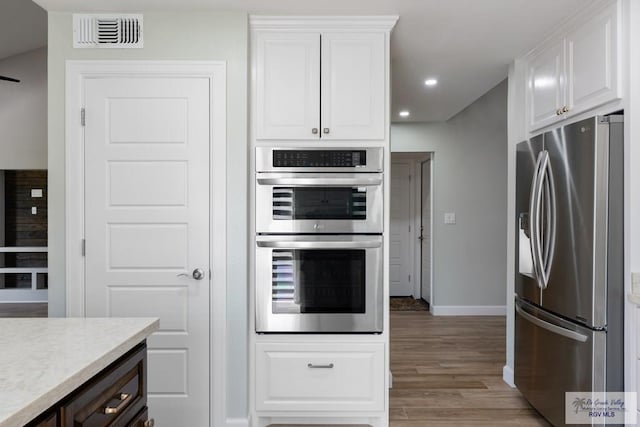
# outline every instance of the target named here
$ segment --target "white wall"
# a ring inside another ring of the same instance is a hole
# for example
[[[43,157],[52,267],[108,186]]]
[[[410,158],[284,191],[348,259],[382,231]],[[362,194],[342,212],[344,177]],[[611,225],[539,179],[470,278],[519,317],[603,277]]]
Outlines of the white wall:
[[[20,83],[0,81],[0,169],[47,169],[47,51],[45,47],[0,60],[0,75],[11,77],[19,79]]]
[[[505,306],[505,282],[507,263],[506,199],[507,195],[507,81],[505,80],[447,122],[441,123],[394,123],[391,127],[391,152],[434,152],[432,164],[433,172],[433,285],[432,306]],[[453,225],[445,225],[443,220],[444,212],[455,212],[457,223]]]
[[[48,54],[49,176],[49,313],[53,316],[65,316],[65,155],[64,110],[65,60],[73,59],[198,60],[225,60],[227,64],[227,216],[228,226],[227,249],[227,285],[214,282],[214,286],[227,286],[228,373],[227,416],[243,418],[247,415],[247,193],[247,49],[248,19],[246,13],[201,11],[181,12],[144,12],[145,44],[144,49],[72,49],[72,17],[71,13],[49,12]]]

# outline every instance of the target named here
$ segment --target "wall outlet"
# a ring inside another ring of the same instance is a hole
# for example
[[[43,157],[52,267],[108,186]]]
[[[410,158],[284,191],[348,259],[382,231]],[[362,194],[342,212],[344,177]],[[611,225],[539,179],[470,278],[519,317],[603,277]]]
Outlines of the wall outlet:
[[[31,208],[31,213],[34,215],[38,214],[37,213],[37,206],[36,208],[35,206]]]
[[[449,213],[445,213],[444,216],[444,224],[450,224],[448,225],[455,224],[456,224],[456,214],[453,212]]]
[[[43,196],[43,190],[41,189],[32,189],[31,192],[31,197],[34,198],[42,198]]]

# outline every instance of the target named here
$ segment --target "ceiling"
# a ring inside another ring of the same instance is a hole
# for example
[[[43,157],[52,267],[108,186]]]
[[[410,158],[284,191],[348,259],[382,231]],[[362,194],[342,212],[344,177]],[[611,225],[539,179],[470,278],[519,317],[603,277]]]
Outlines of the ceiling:
[[[198,9],[240,10],[258,14],[367,15],[393,14],[401,16],[392,36],[392,121],[444,121],[453,116],[507,77],[508,64],[517,56],[528,50],[552,31],[560,23],[592,0],[322,0],[52,0],[33,0],[48,10],[71,11],[116,11]],[[438,79],[438,85],[426,88],[424,80],[431,77]],[[398,112],[405,109],[410,111],[410,117],[398,118]],[[1,0],[12,3],[31,3],[26,0]],[[0,34],[0,40],[7,40]]]
[[[47,45],[47,16],[45,10],[29,0],[0,0],[0,59],[41,47]]]

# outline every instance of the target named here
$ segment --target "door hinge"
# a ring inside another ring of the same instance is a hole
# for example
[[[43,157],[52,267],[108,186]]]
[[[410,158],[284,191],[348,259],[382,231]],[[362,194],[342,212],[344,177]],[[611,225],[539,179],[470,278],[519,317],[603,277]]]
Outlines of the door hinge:
[[[411,276],[409,273],[408,278],[408,282],[411,282]]]
[[[84,239],[82,239],[81,248],[82,256],[85,256],[86,254],[86,240]]]
[[[85,126],[85,108],[81,108],[80,121],[81,119],[81,126]]]
[[[411,231],[411,225],[409,225],[408,228],[409,234]]]
[[[209,269],[209,280],[213,279],[212,278],[212,271],[213,270]]]

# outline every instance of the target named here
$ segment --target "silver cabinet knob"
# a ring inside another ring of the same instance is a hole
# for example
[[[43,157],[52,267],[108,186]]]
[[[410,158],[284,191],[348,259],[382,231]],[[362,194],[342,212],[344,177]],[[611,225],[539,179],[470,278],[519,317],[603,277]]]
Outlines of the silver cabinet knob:
[[[318,134],[318,128],[313,128],[312,130],[312,134]]]
[[[204,273],[203,269],[199,268],[197,268],[193,271],[192,276],[195,280],[202,280],[204,277]]]
[[[329,134],[330,130],[329,128],[323,128],[323,133],[325,134]]]
[[[149,420],[144,421],[143,426],[146,427],[154,427],[155,425],[155,421],[152,417],[152,419],[147,419]]]

